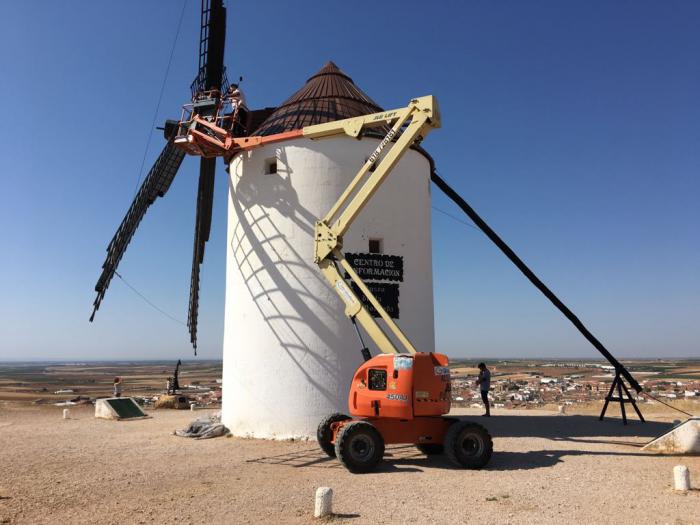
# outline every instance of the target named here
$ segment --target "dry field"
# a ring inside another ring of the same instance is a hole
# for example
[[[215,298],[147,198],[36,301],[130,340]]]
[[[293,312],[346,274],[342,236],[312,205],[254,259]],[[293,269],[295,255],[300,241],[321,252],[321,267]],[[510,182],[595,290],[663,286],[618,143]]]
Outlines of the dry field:
[[[161,362],[113,362],[76,364],[0,363],[0,400],[34,403],[53,403],[68,400],[77,396],[87,396],[91,398],[111,396],[114,377],[119,376],[124,380],[125,395],[150,396],[164,391],[167,378],[173,375],[175,362]],[[180,383],[208,385],[217,388],[216,380],[221,378],[221,361],[206,361],[185,361],[180,370]],[[54,393],[62,390],[72,390],[72,393]]]
[[[443,458],[427,458],[412,447],[390,447],[380,472],[353,476],[320,452],[314,442],[276,442],[227,438],[197,441],[172,436],[172,429],[184,427],[194,416],[189,411],[154,411],[152,419],[124,422],[94,420],[92,407],[73,407],[70,420],[62,420],[60,408],[0,401],[0,523],[23,524],[46,523],[76,524],[187,523],[313,523],[313,493],[318,486],[330,486],[335,490],[333,523],[363,524],[440,523],[511,524],[608,523],[700,523],[700,489],[682,495],[671,490],[672,467],[680,462],[689,466],[696,488],[700,483],[700,457],[665,457],[642,453],[639,446],[668,428],[672,415],[658,415],[644,425],[635,422],[624,428],[619,421],[598,422],[595,416],[581,415],[558,416],[546,411],[494,411],[495,417],[484,421],[494,436],[495,453],[488,468],[481,471],[455,470]]]

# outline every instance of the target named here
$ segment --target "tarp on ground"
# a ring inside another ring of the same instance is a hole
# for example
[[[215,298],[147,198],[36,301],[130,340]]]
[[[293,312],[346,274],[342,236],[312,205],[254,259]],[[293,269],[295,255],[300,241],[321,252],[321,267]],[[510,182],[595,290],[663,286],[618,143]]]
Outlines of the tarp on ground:
[[[174,434],[181,437],[186,437],[198,439],[207,439],[222,436],[228,434],[229,430],[220,422],[220,415],[215,415],[197,419],[188,425],[187,429],[181,430],[175,430]]]

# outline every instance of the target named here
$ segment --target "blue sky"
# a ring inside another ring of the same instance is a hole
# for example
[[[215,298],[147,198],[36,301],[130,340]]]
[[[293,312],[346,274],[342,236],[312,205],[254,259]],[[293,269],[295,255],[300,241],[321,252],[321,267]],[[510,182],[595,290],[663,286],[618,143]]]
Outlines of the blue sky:
[[[227,62],[230,77],[241,75],[250,107],[278,105],[328,60],[333,60],[384,108],[403,106],[411,97],[434,93],[441,104],[443,127],[425,141],[441,173],[617,356],[700,356],[700,249],[698,241],[700,182],[700,4],[692,1],[374,2],[229,2]],[[183,1],[76,1],[3,2],[0,8],[0,100],[4,101],[0,149],[0,359],[178,358],[191,356],[186,328],[152,309],[115,278],[93,325],[87,322],[105,248],[131,202]],[[434,265],[437,347],[452,356],[556,356],[599,357],[595,351],[478,231],[434,213]],[[198,163],[187,158],[169,193],[149,210],[119,269],[129,282],[175,318],[186,320]],[[200,324],[200,356],[220,358],[223,327],[226,180],[219,175],[211,237],[203,269]],[[196,69],[199,1],[188,0],[157,120],[177,117]],[[147,170],[163,145],[156,130],[146,157]],[[434,206],[457,216],[461,213],[434,190]]]

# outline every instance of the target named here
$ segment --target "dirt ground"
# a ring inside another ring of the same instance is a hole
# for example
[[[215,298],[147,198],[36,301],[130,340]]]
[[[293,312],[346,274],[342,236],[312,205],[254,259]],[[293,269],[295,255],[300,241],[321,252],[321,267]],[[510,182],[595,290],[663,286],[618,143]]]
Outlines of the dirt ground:
[[[329,522],[350,524],[453,523],[503,524],[508,523],[639,523],[700,524],[700,489],[682,495],[671,490],[673,465],[687,464],[695,487],[700,487],[700,457],[664,457],[641,452],[640,445],[669,428],[670,418],[655,417],[655,421],[623,427],[619,421],[598,422],[594,415],[559,415],[542,411],[494,411],[495,417],[483,421],[494,437],[495,453],[487,469],[479,471],[454,470],[443,457],[426,458],[413,447],[391,446],[379,472],[354,476],[320,452],[315,442],[276,442],[228,438],[198,441],[174,437],[171,433],[207,411],[154,411],[151,419],[126,422],[95,420],[92,407],[72,407],[70,420],[62,420],[60,407],[4,404],[0,408],[0,523],[95,523],[106,524],[157,523],[313,523],[313,497],[317,486],[333,487],[335,516]]]

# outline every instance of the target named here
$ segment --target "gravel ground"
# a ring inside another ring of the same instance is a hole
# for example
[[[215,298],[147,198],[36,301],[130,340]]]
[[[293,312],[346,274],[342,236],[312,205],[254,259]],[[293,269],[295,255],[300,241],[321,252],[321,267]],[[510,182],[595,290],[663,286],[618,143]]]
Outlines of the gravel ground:
[[[59,407],[21,407],[8,403],[0,406],[0,523],[98,523],[102,524],[161,523],[313,523],[313,498],[316,487],[331,486],[335,493],[333,523],[364,524],[437,523],[517,524],[522,523],[700,523],[700,489],[679,495],[672,490],[672,467],[681,462],[690,468],[693,486],[700,487],[700,457],[662,457],[641,452],[640,445],[669,428],[668,422],[633,423],[624,428],[619,421],[598,422],[596,416],[559,416],[543,411],[495,411],[495,417],[482,420],[494,436],[495,453],[487,469],[480,471],[453,470],[443,457],[426,458],[413,447],[389,446],[383,467],[376,473],[354,476],[323,455],[314,442],[279,442],[226,438],[198,441],[172,436],[172,430],[184,427],[195,415],[188,411],[156,411],[151,419],[126,422],[95,420],[92,407],[71,408],[72,419],[62,421]]]

